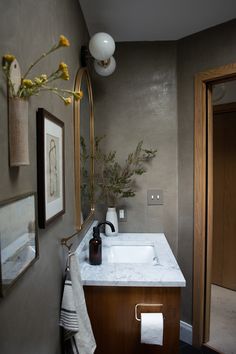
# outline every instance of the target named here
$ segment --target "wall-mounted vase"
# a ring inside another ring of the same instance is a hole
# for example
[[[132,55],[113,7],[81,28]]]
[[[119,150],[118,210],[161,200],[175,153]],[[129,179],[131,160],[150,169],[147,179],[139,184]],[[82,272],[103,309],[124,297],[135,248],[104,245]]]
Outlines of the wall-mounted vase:
[[[28,124],[28,100],[21,98],[9,98],[9,162],[11,167],[16,166],[30,165],[29,158],[29,147]]]

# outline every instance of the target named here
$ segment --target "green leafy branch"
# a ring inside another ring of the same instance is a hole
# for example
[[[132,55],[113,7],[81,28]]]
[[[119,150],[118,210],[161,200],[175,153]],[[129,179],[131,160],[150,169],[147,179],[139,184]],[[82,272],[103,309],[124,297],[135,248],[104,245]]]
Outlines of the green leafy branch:
[[[100,144],[104,137],[95,137],[95,152],[94,156],[95,166],[95,174],[96,200],[104,202],[109,206],[115,206],[120,198],[125,198],[134,197],[136,193],[135,175],[141,175],[147,172],[147,164],[156,156],[157,150],[143,148],[143,141],[139,142],[134,152],[130,153],[124,163],[123,166],[116,161],[116,152],[114,151],[108,153],[104,153],[100,146]]]
[[[80,167],[81,173],[81,178],[80,187],[81,195],[81,199],[82,207],[84,204],[84,206],[93,201],[93,193],[92,186],[90,178],[90,174],[88,170],[90,166],[90,155],[88,152],[86,145],[85,140],[83,136],[81,136],[80,139],[80,155],[81,169]]]

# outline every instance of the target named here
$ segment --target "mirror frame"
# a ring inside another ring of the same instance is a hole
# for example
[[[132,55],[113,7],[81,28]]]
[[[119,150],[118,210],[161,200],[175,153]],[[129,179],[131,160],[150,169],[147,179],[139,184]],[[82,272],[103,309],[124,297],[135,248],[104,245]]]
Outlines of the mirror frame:
[[[94,216],[95,210],[95,204],[93,199],[91,202],[91,207],[90,212],[86,219],[81,224],[81,189],[80,191],[81,183],[81,174],[80,151],[80,127],[81,117],[80,113],[81,103],[83,101],[83,97],[82,100],[74,101],[74,133],[75,155],[75,187],[76,219],[76,230],[80,231],[82,229],[86,227],[92,220]],[[75,81],[75,91],[80,91],[81,89],[83,79],[86,80],[87,88],[88,92],[90,120],[89,124],[90,126],[90,149],[91,153],[90,166],[90,185],[92,192],[94,188],[94,162],[93,158],[94,154],[94,112],[93,97],[91,81],[89,73],[87,67],[83,67],[78,70]]]

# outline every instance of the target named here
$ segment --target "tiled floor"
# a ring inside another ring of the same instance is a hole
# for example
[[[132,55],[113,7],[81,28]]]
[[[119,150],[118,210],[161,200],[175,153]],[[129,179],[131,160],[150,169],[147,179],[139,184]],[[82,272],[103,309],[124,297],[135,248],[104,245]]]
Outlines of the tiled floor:
[[[212,348],[216,348],[219,351],[225,354],[236,354],[236,292],[225,288],[214,285],[212,285],[211,294],[211,308],[210,331],[210,340],[208,343]]]

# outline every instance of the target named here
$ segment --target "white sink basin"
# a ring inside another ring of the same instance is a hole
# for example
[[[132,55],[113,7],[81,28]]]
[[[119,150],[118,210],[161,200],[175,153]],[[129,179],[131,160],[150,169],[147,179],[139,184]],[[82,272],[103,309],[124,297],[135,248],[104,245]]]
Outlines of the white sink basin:
[[[120,245],[112,245],[106,249],[106,258],[108,263],[131,263],[148,264],[152,264],[152,265],[157,263],[157,260],[156,253],[154,245],[145,245],[139,244],[141,245],[118,244]]]

